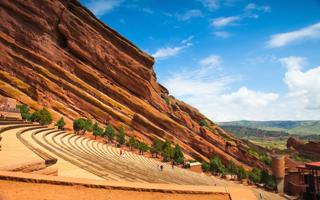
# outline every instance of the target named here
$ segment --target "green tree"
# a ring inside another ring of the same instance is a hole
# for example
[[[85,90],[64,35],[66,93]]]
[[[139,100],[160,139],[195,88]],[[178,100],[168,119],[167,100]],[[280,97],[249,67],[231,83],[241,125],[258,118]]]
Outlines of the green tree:
[[[209,168],[212,173],[217,173],[224,174],[226,173],[226,169],[224,165],[222,164],[221,160],[218,156],[214,156],[210,161],[210,168]]]
[[[161,152],[162,148],[163,142],[157,138],[155,138],[153,142],[152,147],[150,149],[151,154],[154,155],[155,155],[156,159],[157,158],[159,153]]]
[[[52,117],[49,111],[45,108],[42,109],[38,111],[34,111],[36,112],[32,113],[30,118],[32,122],[37,122],[41,124],[42,125],[47,125],[51,123],[52,123]]]
[[[104,137],[108,139],[109,143],[113,141],[115,134],[115,130],[111,124],[108,124],[105,129],[104,133]]]
[[[19,109],[20,113],[22,119],[25,120],[29,121],[31,116],[29,107],[27,105],[21,104],[23,105],[17,105],[16,107]]]
[[[161,153],[163,157],[163,161],[166,162],[170,161],[173,157],[173,149],[171,145],[171,142],[167,140],[167,141],[164,142],[162,146],[162,151]]]
[[[148,151],[149,148],[148,145],[142,142],[140,142],[138,147],[139,151],[139,152],[142,156],[144,153],[144,152]]]
[[[132,136],[131,136],[128,141],[126,145],[131,149],[129,150],[132,150],[134,146],[134,144],[136,141],[134,137]]]
[[[248,176],[249,180],[250,180],[254,183],[260,183],[261,179],[261,170],[255,167],[248,173]]]
[[[73,129],[76,134],[79,134],[81,130],[84,130],[86,125],[86,120],[85,120],[81,118],[77,118],[79,119],[75,119],[73,122]]]
[[[229,161],[228,166],[227,164],[227,169],[230,174],[235,175],[238,173],[238,168],[234,162],[233,161]]]
[[[202,171],[204,172],[208,172],[210,168],[210,166],[207,162],[203,161],[202,164]]]
[[[247,173],[245,169],[241,166],[238,168],[238,175],[237,173],[238,180],[242,180],[247,178]]]
[[[117,142],[120,146],[124,144],[125,142],[125,131],[124,127],[120,127],[119,132],[117,135]]]
[[[102,136],[103,132],[103,129],[98,126],[100,125],[96,122],[93,126],[92,129],[94,137],[95,135],[95,140],[97,136]]]
[[[175,162],[175,163],[180,164],[182,164],[184,161],[184,155],[179,145],[177,143],[173,151],[173,158]]]
[[[58,129],[63,130],[64,130],[65,122],[63,117],[62,117],[56,122],[55,127],[56,125]]]
[[[93,123],[91,119],[86,119],[85,122],[85,127],[83,131],[83,133],[84,135],[86,131],[92,132],[93,130]]]

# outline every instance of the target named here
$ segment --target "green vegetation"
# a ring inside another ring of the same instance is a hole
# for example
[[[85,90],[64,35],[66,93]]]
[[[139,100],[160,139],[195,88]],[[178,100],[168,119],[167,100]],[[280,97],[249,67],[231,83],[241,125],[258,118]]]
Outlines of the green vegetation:
[[[227,122],[219,123],[220,125],[225,126],[236,126],[254,128],[271,131],[275,131],[286,132],[290,134],[293,134],[301,136],[304,135],[319,135],[320,133],[320,121],[235,121],[233,122]]]
[[[238,168],[238,173],[237,174],[238,180],[242,180],[247,178],[247,173],[245,169],[241,166],[239,167]]]
[[[73,122],[73,129],[75,133],[75,134],[79,134],[80,132],[81,131],[85,129],[86,123],[84,119],[80,118],[79,119],[75,119]]]
[[[199,125],[203,127],[207,127],[208,125],[207,121],[204,119],[202,119],[199,123]]]
[[[102,136],[103,134],[103,130],[100,126],[99,128],[99,124],[96,122],[93,126],[92,130],[93,132],[94,137],[95,135],[95,140],[97,136]]]
[[[63,130],[64,130],[65,122],[63,117],[62,117],[56,122],[55,127],[56,125],[58,129]]]
[[[104,134],[104,137],[108,139],[109,143],[112,142],[115,136],[115,131],[112,125],[110,124],[109,123],[106,127],[103,136]]]
[[[209,170],[213,173],[224,174],[226,173],[226,169],[224,165],[222,164],[221,160],[218,156],[214,156],[210,161],[210,165]]]
[[[163,159],[164,162],[166,162],[170,161],[173,157],[173,149],[170,141],[165,141],[162,146],[162,150],[161,152]]]
[[[210,166],[207,162],[203,161],[202,164],[202,168],[203,172],[208,172],[210,168]]]
[[[26,105],[17,105],[16,107],[20,110],[20,114],[22,119],[25,120],[30,121],[31,116],[29,107]]]
[[[174,149],[173,152],[173,158],[174,162],[178,164],[182,164],[184,161],[184,155],[179,145],[177,144]]]
[[[250,181],[251,180],[253,183],[260,183],[261,181],[261,170],[255,167],[248,173],[248,177]]]
[[[286,146],[287,138],[273,138],[275,139],[261,138],[251,137],[249,141],[255,144],[260,146],[271,150],[276,149],[283,150],[287,148]]]
[[[243,138],[259,138],[278,137],[276,138],[282,137],[286,137],[290,135],[286,132],[282,131],[276,131],[266,130],[248,127],[236,126],[235,125],[229,126],[224,125],[220,127],[224,128],[223,129],[228,131],[232,133],[238,137]]]
[[[154,154],[157,159],[159,153],[161,153],[163,144],[163,142],[157,138],[155,139],[154,140],[152,146],[150,149],[150,152],[153,156]]]
[[[271,167],[271,164],[272,162],[269,156],[263,153],[258,152],[258,151],[252,148],[251,147],[248,151],[248,153],[254,157],[258,158],[260,160],[266,164],[267,165]]]
[[[230,174],[234,175],[237,175],[238,173],[238,168],[236,164],[232,161],[229,161],[228,165],[227,166],[227,170]]]
[[[124,127],[120,127],[119,131],[116,137],[117,142],[121,147],[124,143],[125,145],[125,131]]]
[[[137,147],[137,143],[138,143],[136,139],[135,138],[131,136],[129,139],[128,143],[127,141],[127,146],[131,147],[130,148],[130,150],[131,150],[136,147]]]
[[[270,175],[269,174],[267,171],[262,171],[261,174],[261,180],[260,182],[265,184],[265,186],[269,189],[274,190],[276,187],[276,180],[274,176]]]
[[[36,111],[31,114],[30,111],[29,107],[26,105],[17,105],[17,107],[20,111],[21,118],[24,120],[35,122],[37,122],[41,124],[42,125],[47,125],[52,123],[52,117],[51,113],[46,109],[48,108],[43,108],[40,110]]]
[[[139,152],[142,156],[144,153],[145,152],[149,150],[149,149],[148,145],[142,142],[139,142],[138,148],[139,150]]]
[[[42,109],[31,114],[30,120],[33,122],[37,122],[41,124],[42,125],[47,125],[51,123],[52,123],[52,117],[50,112],[45,108]]]
[[[294,154],[292,157],[294,160],[301,162],[310,162],[315,161],[317,160],[313,160],[305,157],[301,155]]]

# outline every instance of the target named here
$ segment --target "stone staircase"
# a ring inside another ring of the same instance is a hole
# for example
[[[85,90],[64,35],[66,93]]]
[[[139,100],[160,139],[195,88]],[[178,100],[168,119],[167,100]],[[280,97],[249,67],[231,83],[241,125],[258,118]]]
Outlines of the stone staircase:
[[[125,152],[123,156],[120,156],[120,149],[114,147],[110,145],[102,143],[77,135],[54,129],[34,124],[26,123],[22,121],[0,121],[0,134],[10,130],[16,130],[16,138],[19,140],[35,154],[44,161],[45,165],[49,167],[57,162],[57,157],[66,161],[78,167],[106,180],[148,183],[168,183],[188,185],[212,185],[216,183],[213,178],[204,174],[195,173],[185,169],[177,168],[172,169],[171,165],[162,162],[129,152]],[[160,164],[164,166],[164,170],[160,172],[159,168]],[[50,168],[46,170],[40,169],[45,173],[50,173]]]

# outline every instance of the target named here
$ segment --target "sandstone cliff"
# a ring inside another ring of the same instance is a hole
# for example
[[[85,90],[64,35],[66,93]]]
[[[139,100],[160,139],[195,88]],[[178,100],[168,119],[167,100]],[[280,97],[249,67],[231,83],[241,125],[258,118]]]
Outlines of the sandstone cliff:
[[[287,147],[288,149],[292,149],[296,151],[300,154],[306,157],[314,159],[320,159],[320,141],[310,141],[306,143],[298,139],[299,138],[290,137],[287,141]]]
[[[111,123],[116,127],[124,126],[129,135],[134,135],[148,143],[155,137],[171,140],[175,143],[179,143],[187,154],[197,159],[208,160],[212,155],[217,154],[225,161],[232,160],[237,164],[247,168],[254,165],[265,169],[264,164],[247,153],[248,147],[209,120],[196,109],[183,102],[172,97],[164,87],[157,83],[156,76],[153,68],[154,60],[151,56],[145,53],[115,31],[100,21],[88,10],[75,0],[0,0],[0,93],[18,100],[34,109],[38,109],[44,106],[48,107],[56,119],[62,116],[70,123],[72,119],[82,116],[95,119],[103,124]],[[204,119],[208,120],[208,127],[204,128],[199,126],[199,121]]]

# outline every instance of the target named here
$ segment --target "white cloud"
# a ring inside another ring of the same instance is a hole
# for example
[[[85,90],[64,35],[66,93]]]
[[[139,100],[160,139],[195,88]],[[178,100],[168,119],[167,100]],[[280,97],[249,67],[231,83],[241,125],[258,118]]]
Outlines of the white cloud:
[[[228,38],[232,35],[228,32],[226,31],[216,31],[213,33],[216,37],[224,38]]]
[[[254,91],[249,89],[245,87],[240,87],[237,91],[230,94],[222,95],[222,99],[228,104],[232,103],[233,104],[237,104],[242,106],[246,106],[257,107],[266,106],[272,102],[276,101],[278,99],[279,95],[274,93],[267,93]]]
[[[218,0],[201,0],[202,3],[204,7],[206,7],[208,10],[213,11],[219,9],[220,5],[220,1]]]
[[[267,12],[271,12],[271,7],[268,5],[257,5],[253,3],[249,3],[245,8],[245,10],[250,11],[254,10],[261,11],[267,13]]]
[[[143,8],[142,11],[148,14],[154,14],[154,11],[151,9],[147,8]]]
[[[291,56],[291,57],[282,58],[280,61],[288,70],[285,75],[284,81],[287,85],[289,89],[289,95],[293,98],[297,98],[302,100],[302,103],[306,109],[320,109],[320,66],[315,68],[310,69],[306,71],[302,71],[303,66],[306,64],[306,58],[300,57],[295,57]]]
[[[230,16],[228,17],[222,17],[216,18],[212,20],[211,25],[217,28],[223,27],[226,26],[234,25],[234,23],[241,20],[242,18],[238,16]]]
[[[289,70],[287,71],[292,71],[299,70],[306,64],[307,60],[307,59],[303,57],[291,56],[289,57],[280,58],[279,60],[283,66],[284,66]]]
[[[177,18],[180,20],[185,21],[191,19],[191,18],[202,17],[203,15],[201,11],[197,9],[192,9],[181,15],[177,15]]]
[[[320,38],[320,23],[317,23],[310,26],[305,27],[301,29],[290,32],[283,33],[272,35],[267,43],[267,47],[274,48],[278,47],[282,47],[298,41],[305,40],[309,39]]]
[[[166,59],[166,58],[174,56],[178,54],[184,49],[188,48],[188,47],[192,46],[192,43],[190,42],[193,38],[193,36],[188,37],[188,38],[181,41],[181,45],[174,47],[166,47],[160,48],[154,53],[151,55],[157,59]]]
[[[271,63],[278,62],[279,60],[277,56],[273,54],[264,54],[266,55],[261,55],[250,57],[247,59],[246,58],[246,63],[248,63],[252,65],[258,65],[264,63]]]
[[[193,70],[183,71],[179,71],[178,73],[174,73],[166,80],[164,84],[169,90],[173,94],[177,96],[186,98],[190,100],[196,97],[205,96],[219,93],[223,91],[227,85],[237,79],[231,76],[217,76],[215,72],[215,67],[220,66],[221,61],[221,57],[215,55],[211,55],[203,59],[199,62],[200,66]]]
[[[203,66],[213,68],[219,68],[221,65],[222,60],[220,56],[216,55],[211,55],[201,60],[200,63]]]
[[[191,36],[190,36],[187,38],[181,41],[181,44],[185,44],[190,42],[194,37],[193,35]]]
[[[91,10],[95,15],[100,16],[101,16],[109,12],[116,7],[120,5],[123,1],[124,0],[90,0],[86,5],[90,11]]]
[[[288,87],[288,93],[279,94],[274,92],[256,91],[244,86],[235,87],[235,84],[239,85],[240,77],[227,75],[213,67],[207,58],[214,57],[212,55],[199,61],[199,65],[196,69],[183,71],[179,71],[169,76],[163,83],[174,96],[198,108],[201,112],[214,121],[249,120],[303,120],[310,119],[316,120],[320,118],[320,67],[302,71],[302,67],[306,62],[305,58],[293,57],[278,59],[288,70],[284,75],[284,82]],[[219,62],[212,62],[221,66],[222,61],[221,57]],[[272,60],[277,59],[272,56]]]

